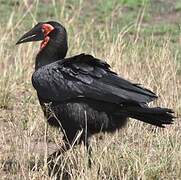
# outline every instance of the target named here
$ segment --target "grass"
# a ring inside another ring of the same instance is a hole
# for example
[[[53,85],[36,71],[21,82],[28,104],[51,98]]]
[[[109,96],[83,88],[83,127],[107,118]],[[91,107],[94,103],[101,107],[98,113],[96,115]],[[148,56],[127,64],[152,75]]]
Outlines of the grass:
[[[179,118],[175,121],[174,125],[170,126],[165,129],[156,129],[153,127],[131,119],[125,128],[114,134],[106,134],[93,137],[91,143],[93,150],[93,166],[91,170],[87,166],[87,157],[86,152],[83,146],[72,149],[66,153],[59,167],[66,168],[69,174],[72,179],[148,179],[181,179],[181,134],[180,130],[181,100],[181,64],[180,31],[178,27],[179,20],[174,12],[180,13],[179,6],[179,1],[175,4],[167,0],[167,3],[160,4],[154,9],[156,5],[148,3],[144,4],[140,1],[120,1],[116,0],[112,1],[96,1],[62,0],[56,1],[52,0],[36,1],[6,1],[2,0],[0,8],[1,17],[0,21],[2,25],[0,29],[0,68],[1,72],[0,81],[0,128],[1,132],[0,137],[0,173],[1,179],[50,179],[47,172],[46,156],[60,146],[61,142],[61,135],[58,130],[47,126],[40,107],[37,100],[35,91],[32,87],[31,82],[31,75],[33,71],[34,63],[34,59],[39,48],[37,43],[31,43],[17,47],[14,45],[18,38],[26,31],[37,21],[52,19],[60,21],[66,26],[69,36],[69,51],[68,56],[77,54],[83,52],[92,54],[99,58],[103,59],[110,63],[113,69],[123,77],[134,82],[138,82],[151,89],[159,95],[159,99],[153,105],[173,108]],[[163,7],[166,8],[163,15]],[[170,17],[175,16],[174,20]]]

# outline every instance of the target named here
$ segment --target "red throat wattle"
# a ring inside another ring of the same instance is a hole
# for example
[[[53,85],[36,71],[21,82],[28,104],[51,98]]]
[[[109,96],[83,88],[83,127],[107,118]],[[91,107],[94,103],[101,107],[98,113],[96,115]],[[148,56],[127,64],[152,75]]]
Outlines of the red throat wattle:
[[[50,39],[51,38],[47,35],[53,30],[54,30],[54,27],[51,25],[47,23],[48,24],[43,24],[42,26],[42,30],[44,34],[45,37],[40,46],[40,49],[42,49],[46,46]]]
[[[50,37],[46,36],[42,42],[41,41],[40,49],[42,49],[46,46],[49,41]]]

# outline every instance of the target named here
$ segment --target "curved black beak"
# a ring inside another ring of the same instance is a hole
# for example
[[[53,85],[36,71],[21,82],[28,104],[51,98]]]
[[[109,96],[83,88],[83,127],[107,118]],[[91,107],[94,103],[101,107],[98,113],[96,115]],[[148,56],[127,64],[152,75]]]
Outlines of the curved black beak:
[[[19,44],[27,42],[38,41],[43,40],[44,38],[44,34],[41,28],[41,25],[39,24],[38,23],[35,27],[28,32],[23,35],[17,42],[16,45]]]

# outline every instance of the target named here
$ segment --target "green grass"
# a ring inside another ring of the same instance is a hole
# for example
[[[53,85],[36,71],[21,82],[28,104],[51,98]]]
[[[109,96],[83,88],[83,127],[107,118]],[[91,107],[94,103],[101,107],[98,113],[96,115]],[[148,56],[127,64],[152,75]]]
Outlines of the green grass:
[[[125,128],[114,134],[107,134],[93,137],[91,143],[93,150],[93,166],[90,170],[87,165],[87,157],[86,152],[83,146],[73,149],[66,153],[62,160],[60,167],[67,169],[72,179],[126,179],[181,179],[181,168],[181,134],[180,130],[181,100],[181,32],[179,28],[180,16],[176,16],[175,12],[180,13],[179,8],[179,0],[174,2],[170,0],[162,1],[155,1],[127,0],[97,0],[84,1],[82,0],[69,0],[19,1],[21,0],[9,1],[1,0],[0,7],[0,12],[1,16],[0,21],[1,25],[0,32],[0,69],[1,73],[0,82],[0,170],[0,175],[1,179],[49,179],[47,171],[47,166],[46,162],[47,154],[60,147],[61,143],[61,136],[60,131],[47,125],[37,99],[36,93],[31,84],[31,78],[34,68],[34,60],[39,48],[39,43],[29,43],[19,46],[15,46],[15,43],[22,34],[31,28],[35,21],[57,20],[63,23],[66,27],[68,32],[69,48],[68,56],[74,55],[83,52],[92,54],[99,58],[107,61],[116,72],[125,78],[142,84],[146,87],[151,89],[160,96],[158,101],[154,102],[155,106],[169,107],[174,109],[178,118],[172,126],[163,130],[155,129],[153,127],[131,119]]]
[[[177,11],[181,11],[181,2],[179,1],[177,1],[175,5],[175,10]]]

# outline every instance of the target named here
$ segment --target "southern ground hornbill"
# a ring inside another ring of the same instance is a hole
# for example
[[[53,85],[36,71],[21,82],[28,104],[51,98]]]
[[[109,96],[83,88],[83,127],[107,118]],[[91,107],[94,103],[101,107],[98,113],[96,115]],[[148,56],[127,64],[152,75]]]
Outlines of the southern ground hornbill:
[[[66,30],[59,22],[50,21],[48,22],[40,22],[32,29],[21,37],[17,44],[33,41],[42,41],[41,44],[40,50],[36,57],[35,67],[35,71],[32,76],[32,83],[37,92],[38,98],[45,115],[49,124],[61,128],[64,134],[64,139],[65,144],[63,149],[67,151],[75,139],[78,132],[82,132],[77,143],[78,144],[83,141],[88,149],[89,144],[88,141],[90,136],[96,133],[103,132],[113,132],[116,130],[121,128],[126,122],[128,117],[134,118],[139,120],[159,127],[163,127],[167,124],[172,124],[174,118],[172,114],[174,112],[170,109],[157,107],[151,108],[146,104],[158,98],[155,94],[149,90],[139,86],[121,78],[114,72],[110,70],[110,66],[105,62],[90,55],[84,54],[77,55],[69,58],[65,58],[68,49],[67,42],[67,35]]]

